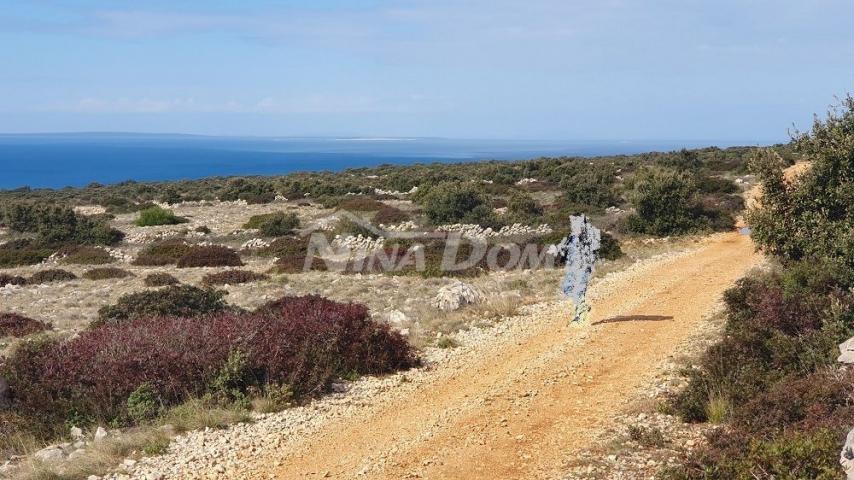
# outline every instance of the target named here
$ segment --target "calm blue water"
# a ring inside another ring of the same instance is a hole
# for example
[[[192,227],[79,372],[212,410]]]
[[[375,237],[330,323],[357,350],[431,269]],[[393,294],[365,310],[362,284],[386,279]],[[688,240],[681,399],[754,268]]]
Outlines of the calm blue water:
[[[68,186],[83,186],[92,182],[107,184],[132,179],[136,181],[190,179],[213,176],[284,174],[297,171],[337,171],[354,167],[432,162],[453,162],[490,159],[507,160],[560,155],[587,156],[638,153],[648,151],[663,151],[710,144],[699,142],[646,142],[581,143],[573,142],[422,139],[255,138],[164,135],[105,134],[40,134],[36,135],[0,135],[0,190],[24,186],[58,188]]]

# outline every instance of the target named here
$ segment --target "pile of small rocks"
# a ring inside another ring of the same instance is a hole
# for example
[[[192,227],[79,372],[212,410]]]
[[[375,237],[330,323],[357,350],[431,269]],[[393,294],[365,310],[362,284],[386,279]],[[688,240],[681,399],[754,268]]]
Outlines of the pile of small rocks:
[[[87,206],[75,206],[73,209],[74,212],[80,215],[88,216],[99,215],[106,213],[106,208],[102,206],[98,205],[89,205]]]
[[[534,178],[523,178],[516,182],[516,185],[520,185],[519,186],[538,182],[538,180]]]
[[[439,289],[433,303],[436,308],[445,311],[455,311],[466,305],[479,303],[484,296],[473,287],[474,286],[458,281]]]
[[[380,224],[379,227],[384,230],[391,232],[401,232],[414,230],[418,228],[418,226],[415,222],[411,221],[406,221],[399,224],[393,225],[388,225]]]
[[[412,194],[418,191],[418,187],[416,186],[406,192],[394,191],[388,190],[384,190],[377,188],[374,189],[375,194],[379,195],[402,196]]]
[[[505,237],[531,235],[541,235],[550,233],[554,230],[547,224],[542,224],[536,227],[532,227],[517,223],[502,227],[500,230],[496,231],[489,227],[485,228],[476,224],[460,224],[444,225],[437,227],[437,231],[459,233],[462,237],[473,238]]]
[[[360,234],[356,236],[345,236],[337,235],[329,245],[338,253],[345,252],[351,252],[351,254],[360,253],[369,253],[383,249],[384,238],[380,237],[375,239],[369,237],[365,237]]]
[[[245,242],[240,246],[241,250],[248,250],[265,248],[271,246],[270,242],[268,242],[260,238],[254,238]]]

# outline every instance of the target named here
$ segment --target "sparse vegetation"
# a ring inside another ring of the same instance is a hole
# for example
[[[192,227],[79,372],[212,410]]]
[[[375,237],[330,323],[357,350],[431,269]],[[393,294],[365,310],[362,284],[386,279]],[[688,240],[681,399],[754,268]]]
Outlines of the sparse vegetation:
[[[192,246],[181,239],[169,239],[154,243],[148,246],[141,251],[133,262],[134,265],[143,266],[163,266],[177,263],[183,256],[189,252]]]
[[[121,268],[111,267],[103,267],[99,268],[95,268],[87,271],[82,274],[82,277],[86,279],[95,281],[111,279],[117,279],[131,277],[134,275],[130,272]]]
[[[246,270],[230,270],[221,272],[209,274],[202,278],[202,283],[207,286],[226,285],[233,285],[259,281],[269,279],[269,275],[261,274]]]
[[[90,327],[94,328],[104,323],[113,323],[145,317],[164,316],[191,317],[225,311],[227,306],[223,299],[226,292],[200,288],[188,285],[166,287],[156,291],[145,291],[122,296],[115,305],[103,307],[99,311],[99,320]]]
[[[244,266],[237,252],[228,247],[215,245],[209,246],[193,246],[188,249],[185,254],[178,259],[177,264],[177,268],[212,267],[237,266]]]
[[[177,216],[171,211],[158,206],[154,206],[141,211],[139,217],[135,222],[136,225],[142,227],[164,225],[173,225],[177,224],[188,223],[187,219]]]
[[[56,254],[62,256],[62,263],[77,265],[101,265],[115,262],[115,258],[112,257],[109,252],[101,248],[90,246],[81,246],[76,245],[61,248]]]
[[[294,213],[277,212],[275,213],[265,214],[252,216],[244,226],[247,229],[258,229],[262,235],[277,237],[292,234],[293,230],[299,227],[300,223],[298,216]]]
[[[13,313],[0,313],[0,338],[5,337],[21,337],[46,330],[52,328],[49,324]]]
[[[853,371],[840,369],[836,363],[837,345],[854,335],[854,302],[850,228],[854,207],[849,194],[854,178],[851,173],[854,156],[854,100],[847,98],[841,111],[833,112],[825,122],[817,120],[812,132],[796,137],[796,149],[813,159],[811,168],[793,183],[783,179],[781,158],[767,151],[756,158],[753,165],[762,181],[763,195],[761,206],[749,214],[757,243],[784,264],[771,273],[749,275],[726,293],[727,317],[726,336],[706,352],[698,369],[688,370],[690,385],[674,401],[675,410],[687,421],[725,422],[727,428],[714,431],[707,445],[672,475],[677,479],[781,478],[835,479],[841,476],[837,460],[847,432],[854,417]]]
[[[7,285],[24,286],[27,282],[26,278],[20,276],[4,274],[0,274],[0,287],[4,287]]]
[[[49,269],[36,272],[27,280],[27,284],[33,285],[56,282],[61,282],[73,280],[77,278],[77,276],[70,272],[60,269]]]
[[[167,286],[176,285],[180,283],[178,279],[171,275],[167,273],[154,273],[147,275],[144,279],[144,284],[148,287],[160,287]]]
[[[416,365],[417,359],[403,337],[372,321],[363,305],[337,303],[315,296],[283,298],[265,305],[253,313],[222,313],[201,317],[143,317],[116,323],[105,323],[64,341],[48,341],[23,344],[0,368],[0,372],[15,393],[13,411],[24,421],[15,425],[42,438],[49,438],[63,432],[66,420],[73,417],[82,425],[98,422],[124,425],[133,424],[156,415],[160,408],[180,405],[195,398],[209,398],[205,402],[246,398],[254,389],[283,402],[289,391],[297,398],[315,395],[324,391],[332,379],[342,376],[384,373]],[[183,415],[175,410],[163,414],[168,417]]]

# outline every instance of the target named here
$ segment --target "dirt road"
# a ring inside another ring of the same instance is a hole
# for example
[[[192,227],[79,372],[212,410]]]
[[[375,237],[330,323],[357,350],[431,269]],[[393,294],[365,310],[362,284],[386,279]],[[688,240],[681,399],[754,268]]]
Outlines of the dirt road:
[[[597,428],[626,406],[626,401],[641,387],[654,366],[666,358],[714,307],[724,290],[761,260],[748,237],[733,233],[711,236],[689,254],[663,260],[632,271],[598,287],[589,325],[568,325],[566,312],[556,305],[536,316],[523,331],[497,338],[488,348],[462,355],[417,386],[359,407],[353,415],[327,424],[314,433],[289,442],[262,459],[247,459],[245,475],[268,478],[495,479],[560,478],[566,459],[588,442]]]

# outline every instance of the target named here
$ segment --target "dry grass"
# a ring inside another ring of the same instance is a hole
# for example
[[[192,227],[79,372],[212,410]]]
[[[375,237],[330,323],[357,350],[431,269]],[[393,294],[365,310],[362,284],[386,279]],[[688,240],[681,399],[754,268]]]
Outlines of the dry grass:
[[[232,408],[213,406],[199,399],[193,399],[170,409],[158,419],[156,425],[143,426],[125,430],[119,435],[112,435],[102,440],[90,443],[85,449],[84,453],[57,464],[48,464],[32,459],[31,454],[28,460],[19,465],[11,477],[16,480],[68,480],[85,478],[90,475],[103,475],[112,471],[125,459],[130,458],[137,459],[144,456],[158,455],[166,452],[172,437],[179,433],[207,428],[224,428],[235,423],[248,422],[253,420],[251,413],[244,409],[236,407]],[[269,396],[259,400],[259,407],[269,411],[279,411],[287,406],[282,400],[283,396]],[[16,451],[33,453],[44,446],[24,435],[20,435],[14,441],[21,448]]]
[[[103,475],[113,470],[123,460],[127,458],[138,458],[146,454],[158,454],[163,452],[168,445],[171,435],[169,431],[152,427],[142,427],[127,431],[118,436],[109,437],[100,441],[93,443],[85,449],[85,453],[56,465],[50,465],[34,460],[25,463],[20,466],[12,477],[17,480],[68,480],[85,478],[90,475]]]

